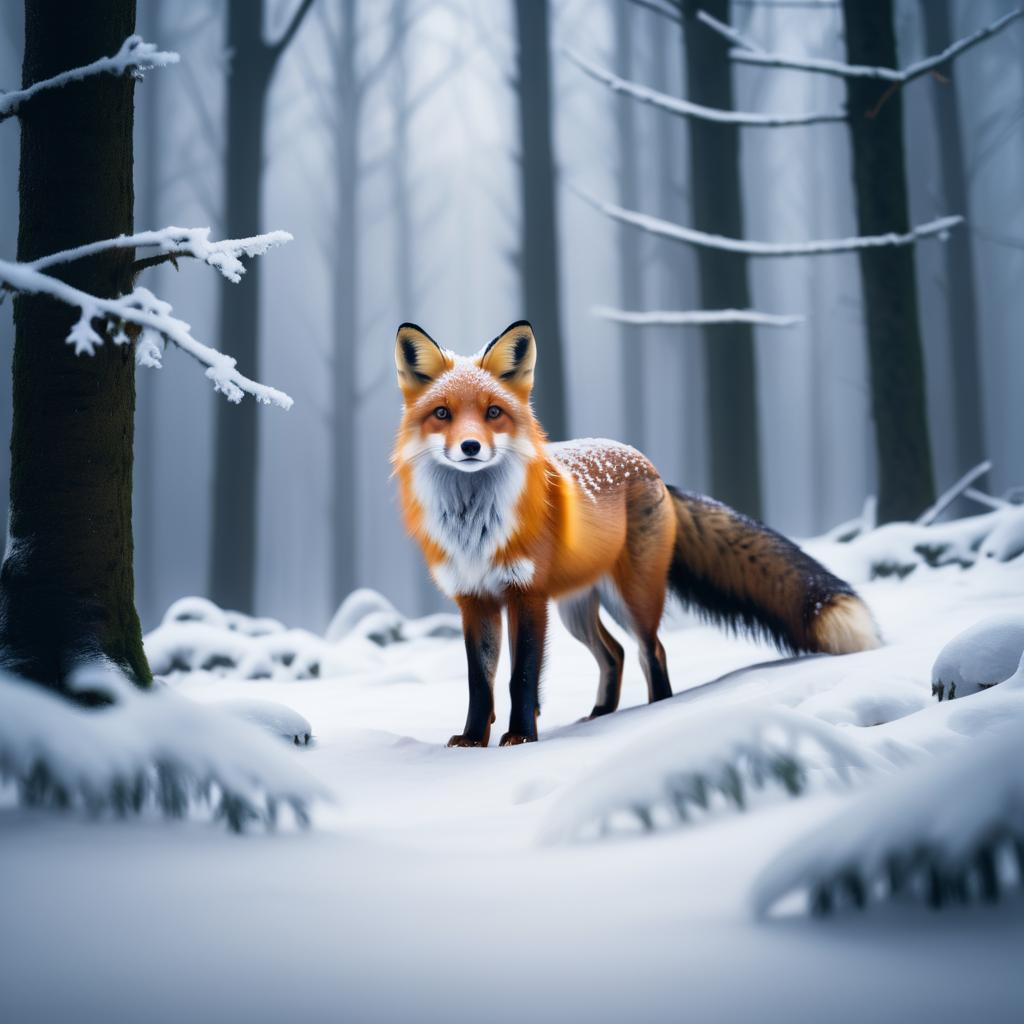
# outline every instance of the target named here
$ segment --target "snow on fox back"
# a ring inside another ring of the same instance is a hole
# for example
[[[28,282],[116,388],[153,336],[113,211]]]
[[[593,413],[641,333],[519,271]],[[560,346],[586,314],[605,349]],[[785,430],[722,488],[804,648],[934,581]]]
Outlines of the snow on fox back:
[[[657,472],[647,458],[633,447],[613,440],[597,438],[582,438],[563,442],[549,443],[546,448],[548,456],[573,478],[585,496],[595,502],[598,495],[635,479],[648,479],[657,478]]]

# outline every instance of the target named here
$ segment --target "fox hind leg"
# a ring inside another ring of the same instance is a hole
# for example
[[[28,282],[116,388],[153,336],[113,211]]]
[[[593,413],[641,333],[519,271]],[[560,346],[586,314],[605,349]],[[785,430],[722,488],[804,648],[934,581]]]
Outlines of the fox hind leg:
[[[570,634],[588,648],[600,667],[600,678],[595,705],[589,717],[598,717],[615,711],[620,700],[624,654],[623,648],[606,629],[600,620],[600,604],[597,589],[592,589],[583,594],[558,602],[559,615]]]

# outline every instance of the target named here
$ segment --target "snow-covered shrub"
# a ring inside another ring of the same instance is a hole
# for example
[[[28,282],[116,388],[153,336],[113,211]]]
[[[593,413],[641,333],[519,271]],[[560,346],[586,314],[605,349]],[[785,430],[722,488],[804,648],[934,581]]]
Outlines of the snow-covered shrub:
[[[285,631],[285,626],[277,620],[269,618],[255,618],[240,612],[223,610],[213,602],[205,598],[192,596],[179,599],[169,607],[163,618],[163,623],[192,621],[202,622],[215,627],[232,630],[248,636],[261,636]]]
[[[155,810],[172,818],[206,807],[236,832],[253,822],[275,826],[280,807],[288,807],[299,825],[308,824],[310,804],[330,794],[298,764],[295,753],[254,726],[224,712],[195,703],[162,686],[141,692],[106,665],[96,665],[81,669],[73,681],[78,689],[106,693],[115,703],[101,709],[85,709],[28,682],[0,672],[0,780],[16,787],[21,804],[66,810],[76,808],[93,815],[111,813],[121,816]]]
[[[863,907],[870,902],[906,896],[924,900],[934,907],[975,898],[994,900],[1003,889],[1024,884],[1024,692],[1024,658],[1012,677],[996,690],[975,694],[961,702],[960,724],[971,738],[961,739],[957,745],[888,778],[855,797],[835,817],[789,844],[764,870],[753,887],[753,907],[758,914],[766,915],[783,897],[795,892],[807,892],[810,910],[820,914],[848,906]]]
[[[1024,615],[1009,615],[987,619],[960,633],[945,645],[937,657],[932,670],[932,693],[940,700],[951,700],[987,689],[1013,676],[1024,654]]]
[[[589,835],[604,835],[622,821],[649,830],[661,823],[684,821],[719,804],[745,808],[750,791],[773,785],[794,796],[802,793],[814,774],[831,781],[846,781],[852,769],[868,769],[868,759],[832,725],[785,709],[734,708],[704,715],[689,714],[684,720],[645,734],[642,739],[620,751],[571,788],[551,807],[539,835],[543,843],[571,842]]]
[[[383,594],[368,588],[361,588],[352,592],[343,602],[333,617],[325,635],[327,642],[336,643],[355,636],[366,638],[380,646],[421,638],[454,638],[462,635],[461,619],[455,614],[438,613],[418,619],[406,619]]]

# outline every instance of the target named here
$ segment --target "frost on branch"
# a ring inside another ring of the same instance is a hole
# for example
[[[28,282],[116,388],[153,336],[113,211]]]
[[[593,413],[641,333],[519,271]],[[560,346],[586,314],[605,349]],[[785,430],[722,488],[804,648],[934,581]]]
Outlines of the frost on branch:
[[[754,911],[763,917],[789,893],[807,893],[809,909],[816,914],[898,898],[922,900],[935,908],[976,899],[996,900],[1004,889],[1024,884],[1024,758],[1020,757],[1024,730],[1024,662],[1013,677],[997,689],[964,699],[962,715],[989,716],[998,727],[890,778],[852,799],[839,815],[788,845],[757,879],[752,895]]]
[[[59,88],[76,81],[100,74],[122,75],[129,72],[141,79],[144,71],[177,63],[180,59],[179,53],[159,51],[155,45],[145,42],[139,35],[132,35],[125,40],[116,55],[97,59],[89,64],[68,70],[50,78],[39,81],[24,89],[0,94],[0,121],[18,114],[22,105],[44,90]]]
[[[159,369],[162,355],[161,342],[174,344],[202,364],[215,389],[237,404],[248,393],[259,402],[289,409],[293,400],[283,392],[250,379],[237,371],[235,359],[195,339],[188,323],[173,316],[171,305],[139,285],[128,294],[111,300],[86,293],[44,272],[49,268],[115,248],[157,247],[164,257],[186,256],[200,259],[236,283],[244,272],[241,256],[254,257],[291,240],[292,236],[283,230],[243,239],[209,241],[209,228],[168,228],[91,243],[45,256],[29,263],[0,261],[0,285],[10,291],[47,295],[79,310],[79,316],[66,339],[78,355],[92,355],[105,340],[96,325],[103,322],[106,333],[115,344],[126,344],[135,338],[137,364]]]
[[[763,313],[755,310],[724,309],[720,310],[655,311],[628,311],[602,306],[591,310],[595,316],[615,322],[641,326],[702,326],[722,324],[747,323],[758,326],[782,328],[796,326],[804,322],[805,317],[797,315]]]
[[[289,807],[298,824],[308,824],[311,803],[330,796],[300,765],[289,748],[236,716],[194,703],[165,688],[141,693],[108,666],[96,665],[81,670],[74,682],[78,688],[105,693],[117,702],[108,708],[88,710],[6,673],[0,673],[0,781],[15,785],[21,804],[62,810],[81,809],[92,815],[112,814],[123,816],[154,810],[168,817],[181,817],[205,807],[235,832],[254,822],[274,827],[281,807]]]
[[[550,810],[539,837],[545,843],[572,842],[588,835],[605,835],[621,822],[651,830],[661,823],[685,821],[720,804],[745,809],[751,791],[776,786],[791,796],[801,794],[814,776],[845,782],[851,769],[868,769],[864,754],[831,725],[785,709],[731,709],[713,714],[693,715],[650,734],[600,765],[598,769],[570,788]]]

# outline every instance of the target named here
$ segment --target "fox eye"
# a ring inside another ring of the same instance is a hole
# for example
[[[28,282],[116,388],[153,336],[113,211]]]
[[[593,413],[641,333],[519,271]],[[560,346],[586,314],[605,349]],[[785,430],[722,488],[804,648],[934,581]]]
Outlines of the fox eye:
[[[502,415],[502,409],[496,405],[492,405],[488,407],[486,414],[488,419],[496,419]]]
[[[443,406],[439,406],[434,410],[433,415],[440,420],[445,420],[449,419],[451,414],[447,407]]]

